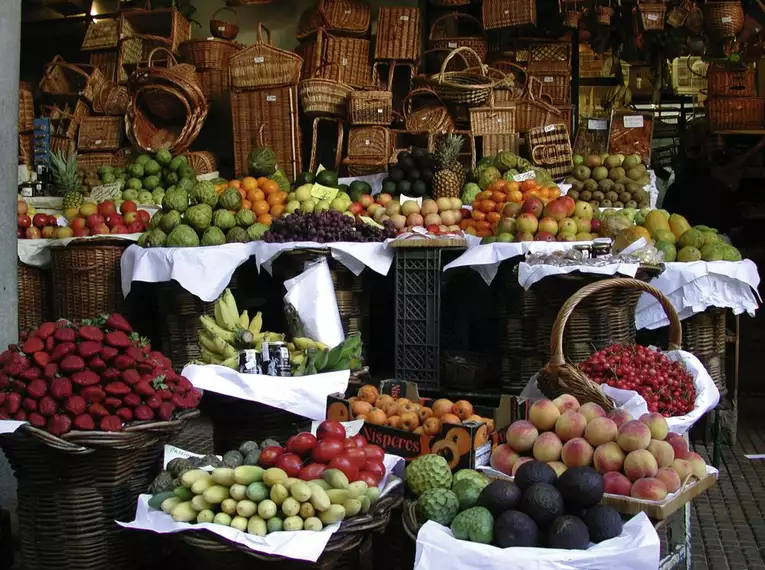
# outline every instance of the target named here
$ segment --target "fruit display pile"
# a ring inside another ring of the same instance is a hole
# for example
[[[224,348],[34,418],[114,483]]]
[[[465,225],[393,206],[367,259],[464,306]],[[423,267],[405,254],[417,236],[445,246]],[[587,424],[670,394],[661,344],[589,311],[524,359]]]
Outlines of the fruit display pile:
[[[230,527],[259,536],[280,531],[319,531],[325,526],[368,512],[380,494],[378,486],[385,473],[382,448],[367,444],[363,437],[347,438],[344,427],[336,422],[323,422],[318,428],[316,437],[309,433],[301,433],[291,437],[284,448],[273,440],[264,440],[261,444],[251,441],[243,442],[238,449],[225,453],[222,460],[212,455],[199,459],[173,459],[151,485],[149,506],[167,512],[176,522],[211,523]],[[215,468],[211,472],[198,469],[209,465]]]
[[[373,197],[368,194],[361,195],[358,201],[351,204],[350,211],[359,216],[366,216],[381,224],[390,223],[397,232],[402,233],[410,231],[416,227],[425,227],[430,233],[441,234],[461,232],[459,224],[463,218],[470,215],[469,211],[461,209],[462,205],[460,199],[455,197],[450,198],[424,199],[421,204],[414,200],[407,200],[403,202],[386,193],[381,193]]]
[[[137,335],[122,315],[114,314],[102,318],[79,322],[61,321],[43,323],[39,328],[28,333],[20,345],[11,345],[0,357],[0,418],[27,421],[33,426],[59,436],[73,430],[121,431],[125,423],[133,421],[170,420],[178,410],[195,408],[202,396],[186,378],[175,373],[169,360]]]
[[[240,313],[232,292],[227,288],[214,304],[214,314],[200,316],[201,327],[198,331],[199,344],[202,354],[202,363],[222,365],[234,369],[239,369],[239,351],[252,348],[261,351],[264,342],[285,341],[286,335],[262,330],[263,320],[260,311],[250,319],[247,309]],[[361,340],[358,334],[349,336],[333,349],[322,343],[306,337],[296,337],[287,343],[293,376],[300,376],[340,370],[357,369],[361,367]]]
[[[56,216],[42,213],[29,213],[29,206],[24,199],[20,195],[17,203],[17,239],[54,239],[58,237],[71,237],[71,229],[64,232],[60,232],[58,226],[58,220]]]
[[[422,197],[432,195],[432,185],[434,174],[435,156],[426,149],[414,146],[411,151],[403,151],[397,154],[397,163],[389,168],[388,176],[383,180],[382,191],[395,197],[402,194],[411,197]]]
[[[320,243],[345,242],[379,242],[396,237],[396,232],[392,223],[388,220],[383,221],[382,225],[373,225],[333,210],[310,214],[294,213],[274,221],[270,229],[262,235],[262,240],[271,243],[283,243],[297,241],[314,241]]]
[[[492,481],[482,473],[467,469],[460,470],[453,475],[444,459],[434,455],[427,455],[416,459],[407,467],[406,478],[409,488],[417,497],[415,512],[418,525],[430,521],[450,527],[455,539],[494,545],[501,548],[521,546],[567,549],[586,549],[590,542],[598,543],[620,535],[623,530],[620,514],[610,507],[599,505],[604,493],[604,477],[589,466],[572,468],[559,476],[554,469],[539,461],[526,462],[517,472],[513,481],[499,479]]]
[[[337,172],[329,170],[322,170],[316,174],[303,171],[296,181],[296,187],[288,193],[286,206],[284,210],[284,214],[301,213],[306,214],[326,212],[331,210],[342,213],[347,212],[352,202],[349,192],[351,187],[339,184]],[[314,183],[324,187],[317,193],[313,193]],[[361,184],[365,189],[372,190],[366,182],[353,183],[354,186]]]
[[[102,184],[108,184],[120,181],[124,184],[121,196],[122,200],[131,200],[140,204],[150,204],[161,205],[165,192],[180,187],[189,190],[196,181],[196,171],[189,165],[185,156],[174,156],[167,150],[160,150],[153,157],[148,154],[141,154],[137,156],[133,163],[124,168],[114,168],[110,166],[99,167],[98,174]]]
[[[650,412],[657,412],[667,417],[682,416],[693,410],[696,398],[696,392],[692,377],[680,363],[669,360],[663,353],[638,345],[613,345],[596,352],[579,365],[583,372],[593,381],[599,384],[604,383],[617,388],[637,391],[646,401]]]
[[[564,394],[552,401],[547,399],[538,400],[529,409],[528,420],[515,421],[507,430],[507,443],[497,446],[492,452],[490,463],[493,468],[515,477],[524,464],[535,461],[545,463],[561,477],[570,469],[591,466],[602,475],[606,493],[629,496],[638,499],[661,501],[678,490],[691,474],[700,479],[706,474],[706,464],[698,454],[689,451],[687,442],[678,434],[670,433],[665,418],[657,412],[646,413],[636,421],[626,410],[616,408],[607,414],[595,403],[580,404],[572,395]]]
[[[517,178],[521,178],[528,182],[532,180],[535,184],[534,188],[541,198],[545,198],[543,188],[551,190],[557,187],[546,169],[532,165],[528,160],[509,151],[503,151],[495,156],[486,156],[481,158],[474,169],[468,174],[467,183],[462,190],[462,198],[463,204],[468,205],[473,203],[481,191],[502,190],[495,183],[502,181],[518,183]],[[522,201],[521,197],[510,201]]]
[[[64,216],[69,224],[70,233],[64,237],[82,237],[90,235],[142,233],[148,226],[150,221],[149,213],[145,210],[139,210],[137,204],[130,200],[121,201],[118,207],[118,201],[106,200],[98,204],[91,202],[84,202],[77,208],[69,208],[65,210]]]
[[[568,193],[573,199],[588,202],[595,208],[644,208],[650,206],[648,193],[643,188],[651,183],[647,169],[643,163],[640,155],[603,154],[585,156],[577,155],[573,156],[574,166],[570,175],[563,182],[572,186]]]

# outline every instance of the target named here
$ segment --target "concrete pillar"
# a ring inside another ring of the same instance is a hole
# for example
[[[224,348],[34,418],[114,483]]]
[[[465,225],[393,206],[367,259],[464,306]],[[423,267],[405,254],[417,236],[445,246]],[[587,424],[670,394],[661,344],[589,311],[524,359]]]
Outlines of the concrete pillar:
[[[0,241],[0,351],[17,339],[18,321],[17,263],[17,246],[16,233],[18,169],[18,101],[21,11],[21,0],[0,0],[0,86],[0,230],[2,237]],[[0,507],[7,507],[15,503],[15,482],[4,456],[0,453]]]

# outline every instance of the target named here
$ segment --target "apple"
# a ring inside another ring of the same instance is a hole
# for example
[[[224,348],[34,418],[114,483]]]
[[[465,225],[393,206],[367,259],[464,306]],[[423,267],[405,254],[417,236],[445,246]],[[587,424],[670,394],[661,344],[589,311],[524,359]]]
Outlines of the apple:
[[[362,207],[363,208],[367,208],[372,205],[375,201],[375,200],[372,196],[368,194],[364,194],[359,197],[358,202]]]
[[[536,218],[540,218],[542,214],[544,209],[544,205],[540,199],[536,197],[530,197],[523,202],[521,209],[521,211],[525,213],[529,213],[533,214]]]
[[[119,225],[125,225],[125,221],[122,215],[115,213],[106,216],[106,223],[111,229]]]
[[[25,235],[27,239],[41,239],[41,232],[39,228],[32,226],[28,227],[27,227],[25,231]]]
[[[151,217],[148,211],[144,210],[138,210],[138,215],[140,219],[146,226],[149,224]]]
[[[98,214],[105,217],[109,214],[117,213],[117,210],[113,201],[107,200],[98,205]]]
[[[539,222],[535,214],[530,212],[524,212],[518,216],[516,223],[516,227],[519,232],[526,232],[532,234],[536,233],[538,228]]]
[[[56,228],[53,226],[48,225],[48,226],[43,227],[41,233],[42,238],[49,239],[53,239]]]
[[[575,220],[577,231],[576,233],[591,233],[591,223],[590,219],[583,217],[577,217]]]
[[[94,230],[96,226],[103,225],[105,221],[103,216],[99,214],[92,214],[87,217],[87,226],[92,230]]]
[[[355,215],[359,215],[363,213],[364,212],[364,208],[359,202],[355,202],[351,204],[352,205],[348,208],[348,212],[349,211]]]
[[[126,233],[141,233],[146,229],[142,221],[136,220],[127,226]]]
[[[87,227],[87,220],[82,217],[78,217],[70,222],[70,226],[74,231],[84,229]]]
[[[55,239],[64,239],[72,237],[74,234],[72,228],[64,226],[65,227],[59,227],[55,228]]]
[[[123,224],[128,225],[132,223],[137,220],[140,221],[140,217],[137,211],[129,211],[122,216]]]
[[[568,206],[566,202],[562,201],[562,197],[548,203],[545,207],[543,213],[545,217],[551,217],[557,222],[567,217],[568,215]]]
[[[516,234],[515,241],[518,242],[533,241],[535,236],[531,233],[526,231],[520,231]]]
[[[574,215],[578,218],[583,218],[587,220],[592,220],[593,216],[593,209],[591,205],[587,202],[579,201],[575,203]]]
[[[125,200],[120,207],[120,211],[123,215],[129,212],[136,212],[138,208],[135,202],[131,200]]]
[[[516,220],[511,217],[504,217],[497,223],[496,232],[494,232],[498,235],[503,234],[511,234],[515,235],[516,231]]]
[[[591,222],[591,232],[594,233],[599,233],[601,227],[601,223],[600,220],[596,219],[592,219]]]
[[[560,201],[566,206],[566,217],[570,217],[574,214],[575,210],[576,202],[570,197],[566,195],[556,199]]]
[[[427,224],[426,228],[428,232],[434,234],[438,234],[440,233],[440,229],[438,225],[433,223],[428,225]]]
[[[387,193],[382,193],[378,195],[376,200],[377,204],[379,204],[384,207],[385,206],[393,199],[391,195]]]
[[[552,242],[556,241],[555,237],[552,233],[548,232],[540,232],[535,235],[534,241],[541,241]]]
[[[109,228],[105,223],[101,223],[96,225],[92,228],[94,236],[95,235],[104,235],[109,234],[111,233]]]
[[[18,215],[17,220],[17,226],[20,228],[29,228],[32,224],[32,220],[28,215],[24,214],[20,215]]]
[[[121,224],[119,225],[114,225],[111,229],[111,234],[125,234],[130,233],[127,227]]]
[[[538,232],[544,232],[552,234],[553,236],[557,235],[559,230],[559,226],[558,222],[554,219],[550,217],[544,217],[539,221],[538,228]]]
[[[90,231],[88,228],[84,227],[83,228],[79,228],[74,230],[73,235],[75,237],[85,237],[90,235]]]
[[[27,213],[28,208],[28,204],[22,199],[17,201],[17,215],[22,215]]]
[[[566,233],[576,235],[578,227],[576,223],[573,219],[569,218],[564,218],[558,222],[558,231],[561,233]]]
[[[32,225],[40,229],[48,225],[48,216],[45,214],[35,214],[32,220]]]

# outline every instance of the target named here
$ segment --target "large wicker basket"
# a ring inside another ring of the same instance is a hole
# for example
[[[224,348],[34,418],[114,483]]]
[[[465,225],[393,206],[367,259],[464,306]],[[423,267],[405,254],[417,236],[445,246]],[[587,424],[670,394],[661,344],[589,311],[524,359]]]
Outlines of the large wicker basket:
[[[428,42],[429,49],[444,49],[453,50],[460,47],[469,47],[477,54],[481,61],[485,61],[488,50],[488,44],[481,22],[475,17],[459,12],[452,12],[444,15],[434,20],[429,33]],[[460,31],[460,24],[464,24],[467,29]]]
[[[745,129],[761,129],[765,124],[765,98],[751,97],[722,97],[720,98],[711,98],[706,101],[707,113],[710,129],[714,131]]]
[[[213,312],[213,304],[202,300],[186,290],[175,281],[157,283],[156,295],[157,305],[159,350],[171,360],[175,369],[180,371],[189,361],[201,358],[201,350],[198,345],[197,332],[199,325],[199,317]]]
[[[291,52],[274,47],[271,43],[270,31],[259,23],[256,44],[230,57],[229,64],[230,68],[231,84],[233,88],[242,90],[249,89],[264,89],[296,85],[300,79],[304,63],[301,56]]]
[[[341,118],[345,118],[347,113],[347,102],[349,95],[353,92],[353,88],[342,82],[342,66],[336,63],[330,63],[315,69],[315,77],[302,80],[298,87],[301,107],[305,115],[310,117],[321,116],[327,116]],[[322,76],[322,69],[331,66],[339,67],[340,74],[338,79],[329,79]]]
[[[361,37],[366,36],[371,24],[371,9],[369,3],[359,0],[318,0],[316,6],[309,8],[302,13],[299,19],[296,34],[297,39],[302,42],[309,40],[322,28],[331,33],[344,36],[354,36]]]
[[[420,28],[420,8],[412,7],[394,6],[396,7],[380,7],[378,14],[375,52],[375,58],[383,60],[410,61],[416,61],[419,57],[421,33]]]
[[[18,321],[19,331],[29,330],[48,320],[50,311],[48,295],[49,289],[49,270],[24,264],[19,259],[18,264]]]

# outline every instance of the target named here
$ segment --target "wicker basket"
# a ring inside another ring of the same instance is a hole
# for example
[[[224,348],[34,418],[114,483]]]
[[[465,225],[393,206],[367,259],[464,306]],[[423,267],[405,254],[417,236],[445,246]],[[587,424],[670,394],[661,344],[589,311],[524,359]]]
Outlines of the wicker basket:
[[[343,149],[343,144],[345,136],[345,128],[343,119],[335,117],[328,117],[316,116],[312,122],[312,131],[311,148],[308,171],[315,172],[318,168],[319,164],[318,160],[319,146],[319,127],[323,121],[335,124],[336,140],[334,141],[335,151],[335,156],[331,168],[338,172],[342,163]]]
[[[743,28],[744,24],[744,14],[742,6],[738,0],[726,2],[706,2],[702,5],[704,26],[707,33],[712,39],[720,41],[735,38]]]
[[[17,432],[0,435],[0,445],[15,473],[18,484],[18,513],[20,548],[25,568],[34,569],[53,568],[87,570],[132,570],[146,563],[144,537],[120,528],[114,520],[132,520],[138,495],[145,490],[159,471],[164,442],[182,428],[186,420],[180,419],[167,422],[151,422],[137,423],[120,432],[69,432],[63,439],[24,424]],[[183,417],[197,415],[196,410]]]
[[[53,292],[53,318],[80,319],[93,318],[106,313],[122,312],[123,302],[120,261],[123,251],[131,242],[115,239],[108,239],[101,243],[93,241],[73,242],[67,246],[51,246],[51,277],[56,286]]]
[[[115,151],[122,147],[123,131],[123,119],[120,117],[85,117],[81,123],[78,136],[78,149],[84,151]]]
[[[210,69],[223,69],[229,66],[230,58],[241,50],[241,45],[225,39],[209,38],[203,39],[192,39],[181,43],[179,47],[180,56],[183,61],[194,66],[199,70]]]
[[[159,345],[159,350],[171,360],[175,369],[180,370],[191,361],[201,358],[201,350],[198,342],[197,333],[199,317],[213,312],[213,303],[204,301],[187,291],[175,281],[157,283],[156,290],[156,310],[159,327],[157,338]]]
[[[40,86],[42,92],[49,95],[75,98],[81,96],[88,101],[92,101],[101,88],[105,78],[99,69],[86,65],[74,65],[66,62],[61,56],[57,55],[46,67]]]
[[[130,97],[126,88],[117,84],[113,81],[107,80],[103,85],[93,102],[93,108],[94,112],[107,115],[124,116],[128,106]]]
[[[502,28],[521,26],[536,26],[537,21],[536,12],[536,0],[483,0],[482,7],[482,16],[484,28],[488,30]]]
[[[18,139],[18,164],[32,165],[33,161],[34,147],[34,141],[33,134],[19,134]]]
[[[117,81],[117,70],[118,48],[111,50],[98,51],[90,52],[89,57],[89,64],[94,67],[99,69],[107,81]]]
[[[765,98],[748,98],[726,97],[724,98],[711,98],[706,101],[707,115],[711,131],[753,129],[761,129],[765,124]]]
[[[516,132],[515,116],[516,112],[514,103],[504,103],[496,108],[492,102],[489,106],[483,107],[472,107],[469,109],[470,119],[470,129],[474,136],[497,135],[508,135]]]
[[[369,3],[359,0],[318,0],[317,5],[306,10],[301,14],[297,27],[296,36],[299,41],[303,42],[311,38],[323,27],[326,31],[341,36],[348,36],[363,37],[368,34],[371,23],[371,11]]]
[[[454,130],[455,124],[448,110],[437,93],[431,89],[425,88],[418,88],[409,92],[403,102],[403,113],[406,130],[410,132],[446,132]],[[432,102],[426,105],[419,106],[415,109],[415,103],[411,100],[415,97],[423,97],[425,96],[436,99],[437,103]]]
[[[529,80],[521,98],[515,101],[516,109],[516,127],[519,132],[526,132],[533,128],[544,126],[553,123],[566,122],[562,112],[554,107],[551,103],[540,98],[541,84],[535,77],[529,77]]]
[[[352,160],[346,157],[343,161],[343,163],[346,167],[348,172],[348,176],[353,177],[359,177],[383,173],[388,171],[388,159],[380,161]],[[344,323],[344,329],[346,328],[346,324],[350,325],[350,323]]]
[[[481,22],[472,16],[458,12],[453,12],[437,18],[432,24],[428,38],[428,49],[443,49],[454,50],[461,47],[468,47],[477,55],[481,62],[485,61],[488,50],[488,44]],[[468,29],[464,31],[459,29],[461,24]]]
[[[229,91],[229,73],[227,69],[206,69],[198,71],[200,86],[208,102],[225,96]]]
[[[679,350],[682,343],[682,327],[678,316],[671,302],[662,292],[650,285],[636,279],[622,278],[613,278],[586,285],[569,298],[561,308],[554,323],[550,340],[550,360],[545,368],[539,373],[538,384],[542,392],[549,397],[556,397],[564,392],[576,397],[581,403],[592,402],[600,404],[606,411],[610,411],[614,406],[610,398],[605,395],[599,385],[593,382],[574,364],[566,363],[564,348],[564,330],[578,305],[589,296],[611,292],[621,289],[628,289],[653,295],[660,303],[669,321],[669,350]]]
[[[362,162],[366,161],[375,162],[387,162],[392,149],[390,139],[390,130],[388,127],[376,126],[367,126],[363,127],[355,127],[350,129],[348,135],[348,147],[347,156],[349,162]]]
[[[713,307],[692,316],[682,321],[684,349],[693,354],[700,360],[709,373],[722,396],[727,393],[726,370],[726,309]]]
[[[487,135],[481,136],[482,150],[482,156],[493,156],[502,151],[509,151],[518,154],[520,149],[520,133],[513,133],[511,134]]]
[[[20,133],[32,131],[34,127],[34,120],[35,116],[34,107],[33,88],[31,84],[26,82],[20,82],[19,89],[19,106],[18,129]]]
[[[537,72],[529,68],[529,77],[535,77],[541,84],[541,94],[547,96],[554,105],[570,103],[571,95],[570,83],[571,79],[570,70],[553,70]]]
[[[754,70],[750,67],[746,67],[730,69],[723,65],[717,64],[713,64],[709,66],[707,73],[708,91],[709,97],[754,97],[756,94]]]
[[[639,0],[635,9],[638,16],[641,27],[645,32],[652,31],[663,30],[666,13],[666,5],[662,3],[640,3]]]
[[[52,132],[56,135],[66,139],[75,139],[80,123],[83,119],[90,115],[90,109],[85,101],[79,100],[75,103],[73,108],[66,104],[62,110],[58,105],[48,106],[41,106],[42,114],[50,118],[52,125]]]
[[[207,151],[196,151],[192,152],[188,152],[183,156],[185,156],[190,167],[193,168],[196,174],[207,174],[217,171],[217,163],[215,155]]]
[[[229,62],[232,88],[240,90],[245,89],[263,89],[296,85],[300,79],[304,66],[303,58],[291,52],[277,48],[271,45],[270,31],[259,23],[256,44],[232,56]]]
[[[436,92],[444,101],[461,104],[478,105],[486,101],[498,81],[488,76],[486,67],[479,62],[477,67],[473,67],[458,71],[446,71],[450,62],[456,55],[466,54],[471,55],[474,61],[478,56],[470,47],[460,47],[455,49],[444,59],[439,73],[432,75],[419,75],[415,77],[413,83],[418,86],[428,87]]]
[[[18,324],[20,332],[33,329],[49,319],[49,302],[48,297],[49,287],[48,282],[49,272],[45,269],[25,264],[18,260]]]
[[[117,20],[111,19],[100,19],[90,23],[84,37],[81,47],[81,51],[89,52],[90,51],[107,50],[116,48],[119,42],[119,24]]]
[[[78,153],[76,161],[77,163],[77,168],[84,171],[96,171],[103,166],[112,166],[114,161],[114,154],[107,152],[98,152],[94,153]]]
[[[380,7],[378,14],[375,52],[375,58],[379,60],[416,61],[419,57],[421,39],[420,22],[420,12],[417,7]]]
[[[357,90],[351,92],[348,97],[348,122],[352,125],[390,125],[393,119],[393,95],[391,91],[382,91],[378,90],[370,91]]]
[[[344,118],[347,114],[347,100],[353,89],[342,82],[342,68],[340,68],[340,79],[336,80],[321,77],[325,68],[331,66],[339,66],[335,62],[316,69],[315,77],[301,81],[298,87],[301,107],[305,115],[310,117],[325,116]]]
[[[368,88],[371,83],[371,70],[369,59],[370,41],[365,39],[342,37],[336,37],[321,29],[313,41],[299,45],[295,51],[303,57],[305,63],[302,72],[302,79],[308,79],[315,76],[317,68],[322,68],[321,76],[327,79],[340,80],[342,75],[342,82],[355,88]],[[335,63],[337,66],[326,65]]]
[[[166,46],[173,52],[177,52],[180,43],[191,38],[191,23],[175,7],[163,9],[145,10],[140,9],[125,11],[120,14],[120,39],[132,37],[140,37],[151,38],[155,45],[150,48],[144,47],[143,56],[148,56],[149,51],[158,45]]]
[[[239,31],[239,17],[237,12],[228,7],[222,7],[215,11],[212,16],[209,25],[210,33],[216,38],[230,41],[235,39]],[[235,19],[235,23],[228,22],[215,17],[223,12],[227,12],[233,14]]]

